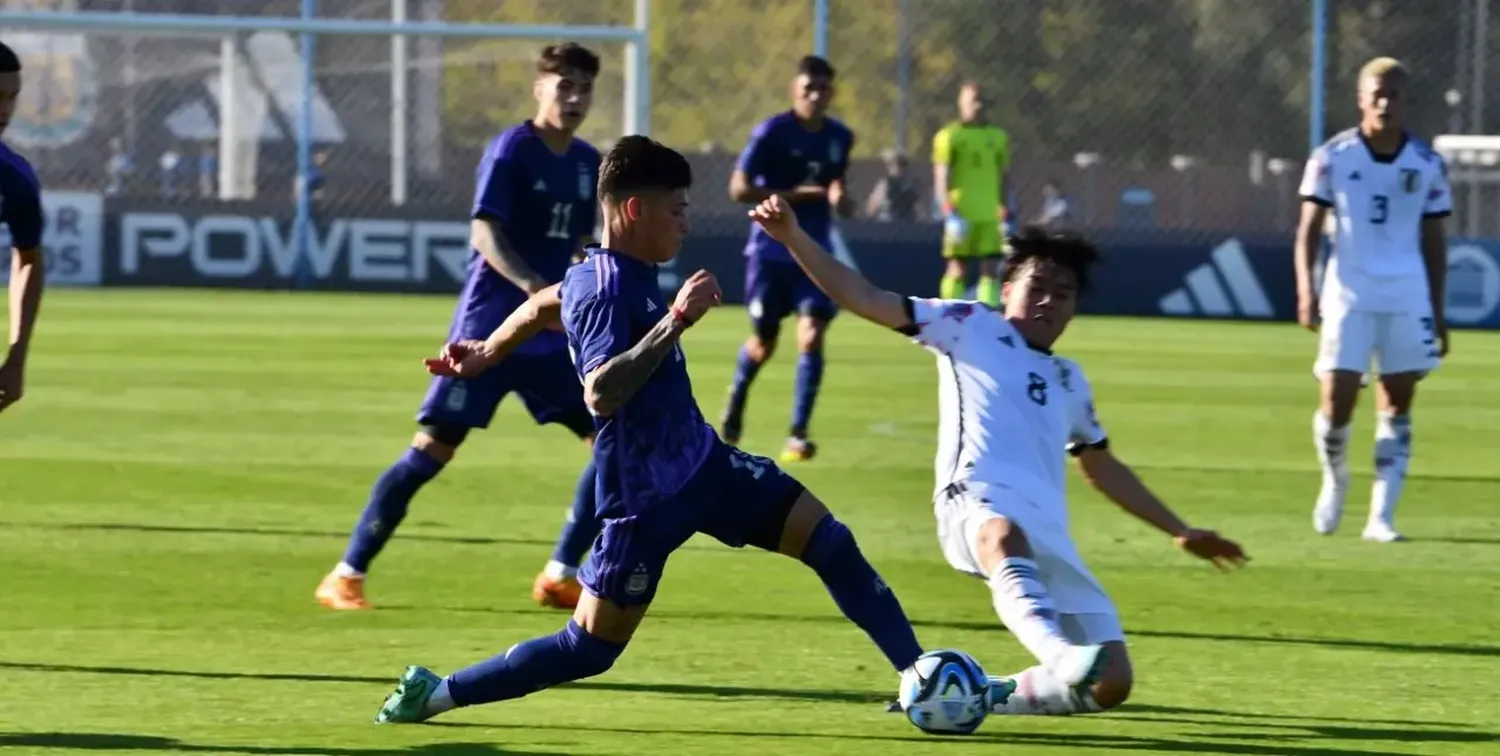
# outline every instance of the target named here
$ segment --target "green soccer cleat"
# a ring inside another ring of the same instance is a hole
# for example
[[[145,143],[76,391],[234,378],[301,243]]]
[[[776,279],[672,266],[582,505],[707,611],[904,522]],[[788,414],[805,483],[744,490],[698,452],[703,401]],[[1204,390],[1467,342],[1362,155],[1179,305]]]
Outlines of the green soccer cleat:
[[[426,704],[441,683],[441,678],[430,670],[420,666],[409,666],[403,673],[394,692],[387,697],[374,721],[378,723],[420,723],[430,716],[425,714]]]
[[[1010,697],[1016,693],[1017,685],[1014,679],[995,677],[991,676],[989,680],[990,684],[986,697],[987,708],[993,712],[997,706],[1002,706],[1008,702]]]

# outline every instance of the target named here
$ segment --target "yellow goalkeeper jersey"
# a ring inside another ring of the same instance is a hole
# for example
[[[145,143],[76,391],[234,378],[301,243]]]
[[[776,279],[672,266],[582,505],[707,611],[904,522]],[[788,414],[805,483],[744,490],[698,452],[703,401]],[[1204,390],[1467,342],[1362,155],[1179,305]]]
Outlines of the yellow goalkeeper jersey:
[[[995,220],[997,208],[1002,204],[1002,178],[1010,162],[1008,132],[996,126],[985,124],[968,125],[955,121],[936,133],[933,142],[932,162],[949,166],[949,202],[960,216],[971,221]]]

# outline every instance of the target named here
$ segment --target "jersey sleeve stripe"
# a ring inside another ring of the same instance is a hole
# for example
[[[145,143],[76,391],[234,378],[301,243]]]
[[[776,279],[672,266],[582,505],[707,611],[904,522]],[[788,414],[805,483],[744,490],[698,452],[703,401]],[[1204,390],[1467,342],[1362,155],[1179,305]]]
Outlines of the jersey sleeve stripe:
[[[1450,217],[1452,214],[1452,210],[1444,210],[1432,212],[1424,213],[1422,217],[1425,219],[1437,219]]]
[[[1334,203],[1326,199],[1312,195],[1304,194],[1299,197],[1305,202],[1310,202],[1321,206],[1330,208],[1334,206]]]
[[[904,312],[907,319],[907,323],[896,328],[894,330],[908,337],[917,337],[920,333],[920,327],[917,323],[915,312],[913,299],[910,297],[903,297],[902,300]]]
[[[1106,450],[1109,445],[1109,441],[1107,437],[1096,442],[1087,444],[1071,443],[1066,447],[1067,452],[1074,457],[1078,457],[1084,452],[1091,449],[1098,450]]]

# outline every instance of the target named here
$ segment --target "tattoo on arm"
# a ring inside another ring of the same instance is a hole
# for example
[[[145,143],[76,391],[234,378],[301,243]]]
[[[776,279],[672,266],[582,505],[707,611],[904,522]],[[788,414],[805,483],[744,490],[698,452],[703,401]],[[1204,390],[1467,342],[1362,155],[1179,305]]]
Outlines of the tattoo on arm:
[[[475,219],[471,234],[476,247],[494,270],[520,288],[530,293],[538,291],[549,283],[533,270],[521,257],[511,244],[498,221],[490,218]]]
[[[675,349],[684,326],[673,314],[668,313],[630,349],[609,360],[589,374],[586,390],[589,405],[600,415],[611,414],[625,403],[640,389],[668,355]]]

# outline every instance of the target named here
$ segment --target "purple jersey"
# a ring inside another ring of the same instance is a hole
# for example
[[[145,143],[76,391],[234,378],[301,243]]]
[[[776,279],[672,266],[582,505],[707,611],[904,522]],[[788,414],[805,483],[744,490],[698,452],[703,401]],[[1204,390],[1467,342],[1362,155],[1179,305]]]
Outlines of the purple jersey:
[[[595,460],[598,471],[598,510],[603,517],[622,517],[643,513],[671,499],[699,470],[718,440],[695,401],[680,344],[660,364],[639,391],[609,417],[596,418]],[[581,380],[608,361],[630,349],[664,317],[669,317],[669,306],[658,284],[657,267],[609,250],[592,247],[586,261],[567,270],[561,289],[562,318],[576,371]]]
[[[595,224],[595,194],[601,157],[595,147],[575,138],[564,155],[553,154],[528,120],[503,132],[488,145],[478,166],[475,197],[470,217],[497,219],[510,245],[533,270],[548,281],[560,281],[581,243],[592,236]],[[450,338],[484,338],[529,296],[494,270],[477,250],[471,250],[469,269]],[[518,347],[518,354],[561,352],[567,345],[561,333],[547,330]]]
[[[826,118],[820,131],[812,132],[803,127],[790,110],[767,119],[753,130],[749,142],[739,157],[737,168],[744,172],[754,186],[774,191],[790,190],[798,186],[814,184],[825,187],[844,177],[854,142],[853,132],[836,119]],[[814,239],[826,247],[831,246],[832,208],[827,202],[798,203],[795,207],[800,226]],[[752,223],[750,236],[745,249],[745,256],[763,260],[793,262],[784,246],[769,237],[759,224]]]
[[[41,248],[44,228],[44,219],[41,198],[41,185],[33,169],[27,161],[4,144],[0,142],[0,222],[8,228],[11,247],[26,250]]]

